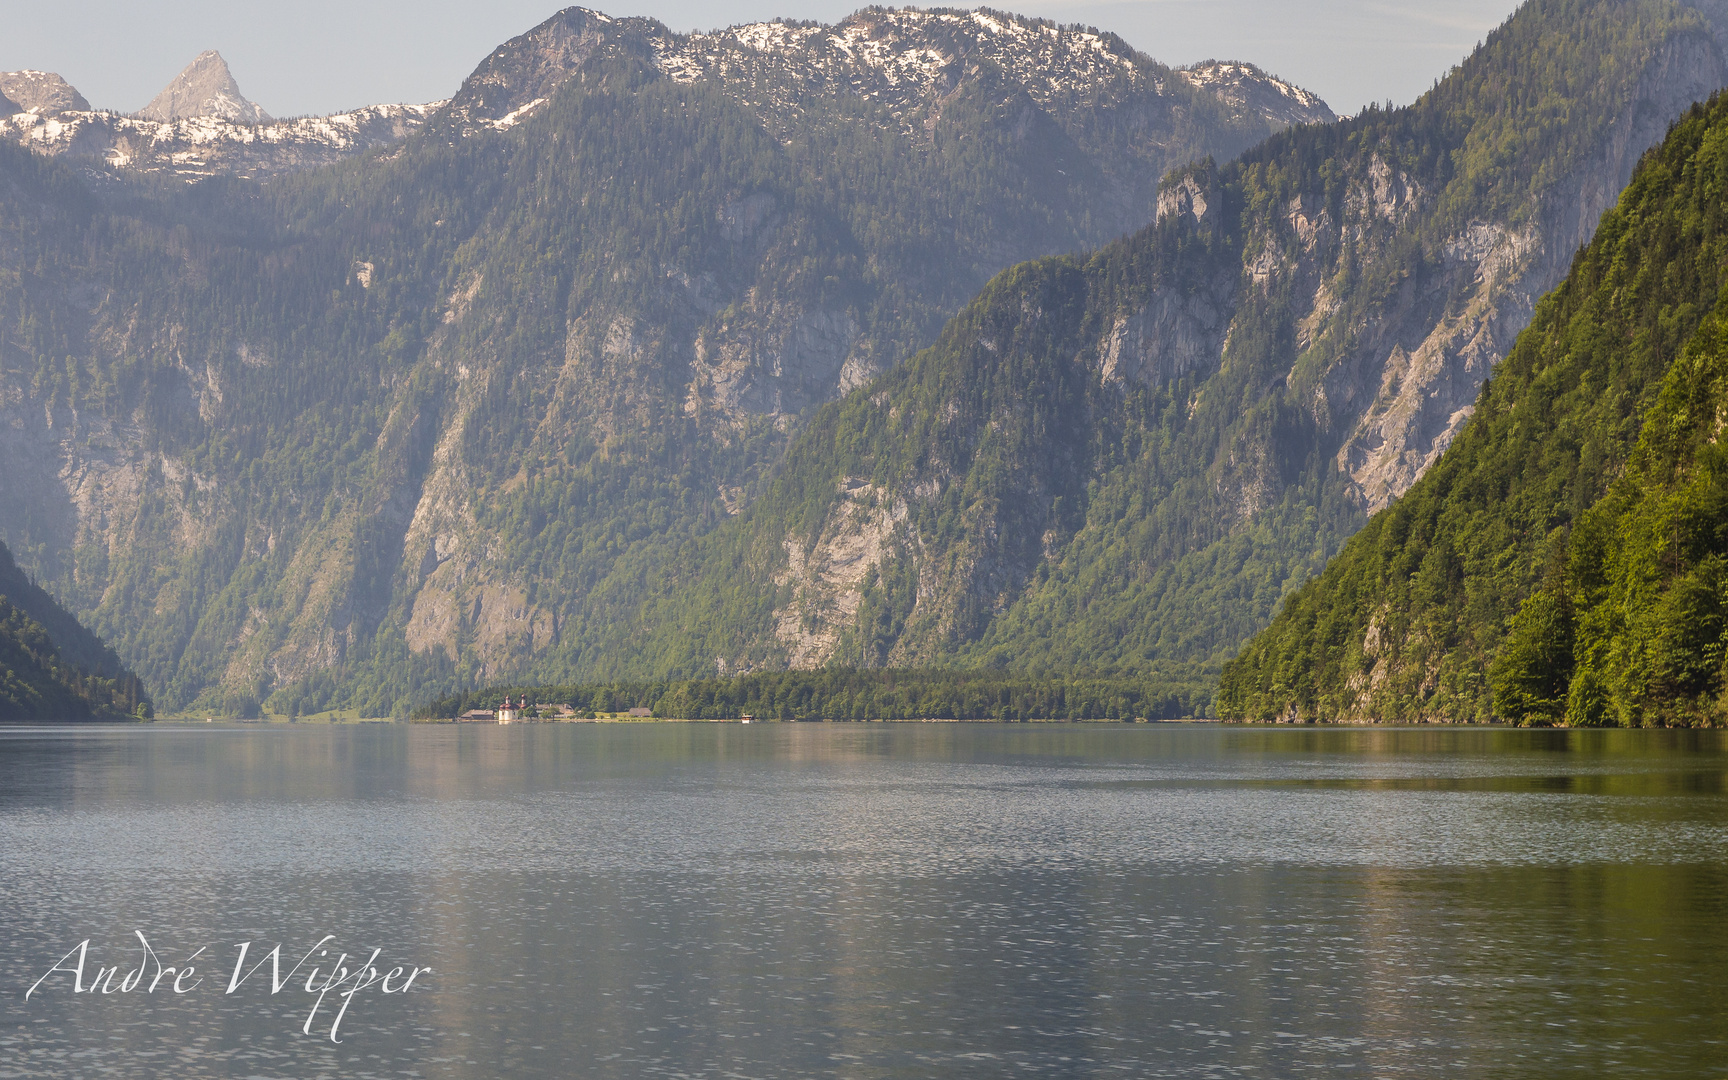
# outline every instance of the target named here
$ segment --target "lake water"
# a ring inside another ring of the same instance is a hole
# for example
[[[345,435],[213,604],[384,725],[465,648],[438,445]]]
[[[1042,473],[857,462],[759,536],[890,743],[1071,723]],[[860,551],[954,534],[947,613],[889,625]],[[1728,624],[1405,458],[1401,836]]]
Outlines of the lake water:
[[[1283,730],[1147,725],[637,725],[152,727],[0,730],[0,1077],[1300,1077],[1710,1077],[1728,1075],[1728,743],[1719,734],[1481,730]],[[309,1022],[311,968],[379,950],[376,966],[429,967],[406,992],[355,991],[331,1042],[338,985]],[[252,941],[249,964],[280,942],[283,973],[328,934],[324,949],[273,995],[268,963],[228,994],[238,945]],[[77,993],[65,970],[31,986],[87,938],[82,984],[109,965],[108,993]],[[147,993],[157,965],[176,969]]]

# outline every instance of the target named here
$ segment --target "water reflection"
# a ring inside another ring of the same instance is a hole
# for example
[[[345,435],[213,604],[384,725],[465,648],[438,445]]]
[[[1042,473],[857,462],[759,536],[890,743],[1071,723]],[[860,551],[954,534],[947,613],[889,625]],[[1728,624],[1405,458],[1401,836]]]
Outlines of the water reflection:
[[[561,725],[513,727],[0,730],[0,900],[9,924],[0,953],[0,1077],[173,1071],[182,1076],[530,1076],[979,1077],[1021,1072],[1057,1076],[1704,1076],[1728,1055],[1724,1003],[1728,745],[1710,732],[1361,731],[996,725]],[[357,1004],[341,1047],[301,1034],[302,1003],[264,994],[21,998],[22,990],[79,938],[116,956],[142,928],[164,952],[210,946],[224,980],[238,940],[337,943],[435,967],[414,995]]]

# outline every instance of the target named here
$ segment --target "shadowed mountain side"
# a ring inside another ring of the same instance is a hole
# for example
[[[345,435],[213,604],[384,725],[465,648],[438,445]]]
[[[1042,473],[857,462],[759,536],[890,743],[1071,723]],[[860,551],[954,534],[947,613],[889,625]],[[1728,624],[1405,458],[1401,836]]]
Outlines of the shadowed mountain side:
[[[114,652],[34,584],[17,567],[9,551],[0,544],[0,721],[45,721],[148,718],[152,713],[141,682],[121,664]]]

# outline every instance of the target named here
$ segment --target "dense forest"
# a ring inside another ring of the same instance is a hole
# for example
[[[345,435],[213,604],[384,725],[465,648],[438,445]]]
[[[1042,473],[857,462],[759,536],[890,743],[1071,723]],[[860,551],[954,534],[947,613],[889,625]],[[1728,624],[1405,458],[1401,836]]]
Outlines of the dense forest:
[[[1223,716],[1247,720],[1506,721],[1529,724],[1715,724],[1723,721],[1728,494],[1718,439],[1728,407],[1720,297],[1728,274],[1728,98],[1719,96],[1681,117],[1662,146],[1645,156],[1632,183],[1482,393],[1471,422],[1429,473],[1398,503],[1372,520],[1320,577],[1292,595],[1274,623],[1226,667],[1219,693]]]

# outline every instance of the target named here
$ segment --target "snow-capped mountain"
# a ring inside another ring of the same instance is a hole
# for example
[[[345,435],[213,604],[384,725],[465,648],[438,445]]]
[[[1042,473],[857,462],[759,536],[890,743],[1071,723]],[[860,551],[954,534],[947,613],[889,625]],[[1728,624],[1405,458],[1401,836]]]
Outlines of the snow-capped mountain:
[[[138,113],[141,118],[166,121],[192,117],[212,117],[243,123],[268,123],[272,118],[261,107],[245,98],[219,52],[208,50],[200,54]]]
[[[1264,124],[1266,130],[1337,119],[1320,98],[1244,62],[1213,62],[1174,70],[1137,52],[1115,35],[980,9],[972,12],[868,9],[828,26],[796,21],[759,22],[710,33],[677,35],[652,18],[618,18],[573,6],[493,50],[448,103],[373,106],[323,117],[276,121],[244,96],[218,52],[203,52],[136,116],[96,111],[58,75],[33,71],[0,74],[0,93],[22,111],[0,107],[0,136],[46,154],[75,154],[99,159],[118,169],[172,173],[191,180],[217,174],[259,177],[323,164],[404,137],[440,114],[465,132],[513,128],[592,62],[609,57],[634,60],[674,81],[718,83],[771,127],[796,125],[810,97],[856,97],[889,107],[891,117],[915,137],[932,130],[961,84],[991,78],[1038,110],[1066,114],[1101,106],[1142,120],[1192,107],[1197,90],[1225,122]]]
[[[972,12],[868,9],[829,26],[793,21],[756,22],[711,33],[675,35],[653,19],[613,17],[574,6],[499,47],[480,66],[451,101],[451,114],[470,125],[512,126],[536,108],[592,58],[609,54],[647,58],[665,75],[680,81],[715,80],[751,103],[791,116],[805,94],[853,95],[903,109],[935,107],[967,76],[987,66],[1021,88],[1039,107],[1079,107],[1126,94],[1170,96],[1174,79],[1209,93],[1241,115],[1259,113],[1273,128],[1337,119],[1318,96],[1272,77],[1251,64],[1210,62],[1197,69],[1175,71],[1135,51],[1116,35],[981,9]]]

